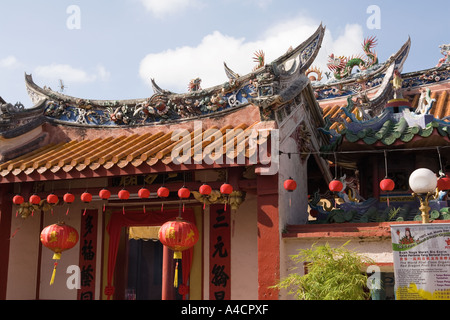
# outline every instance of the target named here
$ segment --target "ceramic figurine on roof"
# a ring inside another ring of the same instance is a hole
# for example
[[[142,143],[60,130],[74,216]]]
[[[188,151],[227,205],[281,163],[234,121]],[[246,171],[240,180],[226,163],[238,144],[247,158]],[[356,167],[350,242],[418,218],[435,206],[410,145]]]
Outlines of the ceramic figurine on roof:
[[[449,64],[450,62],[450,44],[445,44],[447,45],[442,45],[440,46],[442,55],[444,55],[444,58],[441,58],[438,63],[437,67],[440,67],[445,64]]]
[[[365,39],[363,45],[362,45],[364,53],[366,54],[366,59],[360,55],[350,57],[346,57],[340,56],[338,57],[333,54],[330,55],[329,58],[328,68],[332,71],[335,78],[339,80],[346,78],[352,75],[354,68],[358,68],[361,70],[365,70],[373,66],[378,64],[378,58],[376,53],[372,51],[376,44],[376,37],[372,37]]]

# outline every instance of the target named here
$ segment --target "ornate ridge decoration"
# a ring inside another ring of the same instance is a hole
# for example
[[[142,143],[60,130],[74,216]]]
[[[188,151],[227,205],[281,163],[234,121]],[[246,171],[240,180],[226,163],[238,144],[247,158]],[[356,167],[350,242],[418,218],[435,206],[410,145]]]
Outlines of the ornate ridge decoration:
[[[370,38],[365,40],[363,47],[369,58],[364,60],[360,57],[352,61],[352,59],[347,59],[343,66],[344,68],[348,63],[347,72],[349,67],[353,67],[364,62],[364,67],[360,72],[352,74],[347,73],[344,77],[343,69],[339,69],[335,66],[337,62],[332,62],[330,66],[338,71],[338,79],[334,78],[329,80],[324,83],[320,83],[316,81],[312,83],[315,93],[316,98],[319,100],[343,97],[350,95],[360,94],[367,91],[375,89],[381,85],[386,73],[393,64],[395,69],[401,72],[404,64],[408,56],[411,46],[411,39],[409,38],[396,54],[394,54],[383,63],[378,63],[378,58],[371,50],[374,45],[374,38]],[[328,73],[325,74],[330,77]]]
[[[241,76],[233,71],[224,63],[225,72],[229,80],[223,84],[203,90],[200,85],[201,79],[194,79],[190,82],[187,93],[179,94],[160,88],[153,79],[151,80],[154,93],[151,97],[144,99],[116,100],[91,100],[75,98],[47,88],[41,88],[34,83],[31,75],[25,75],[26,84],[28,93],[34,104],[44,104],[43,112],[46,118],[58,122],[82,126],[138,126],[169,122],[222,114],[242,107],[251,103],[264,108],[278,105],[284,102],[282,90],[286,91],[291,84],[308,69],[318,53],[324,36],[325,29],[321,24],[315,33],[296,48],[289,51],[270,64],[265,65],[264,51],[257,51],[254,58],[258,63],[254,70],[245,76]]]
[[[372,51],[376,44],[376,37],[370,37],[365,39],[363,45],[362,45],[364,53],[366,54],[367,58],[365,58],[360,55],[349,57],[342,57],[344,56],[335,57],[333,53],[329,56],[329,60],[328,67],[333,73],[335,79],[340,80],[348,77],[351,75],[354,68],[358,67],[362,70],[366,70],[369,68],[378,64],[378,58],[376,53]]]

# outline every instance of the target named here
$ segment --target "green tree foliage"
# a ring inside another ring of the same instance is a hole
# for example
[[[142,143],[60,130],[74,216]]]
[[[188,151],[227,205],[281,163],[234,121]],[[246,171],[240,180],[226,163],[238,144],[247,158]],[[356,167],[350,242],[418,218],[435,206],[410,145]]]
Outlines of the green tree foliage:
[[[348,250],[345,246],[350,242],[348,242],[337,248],[331,248],[328,243],[324,245],[318,246],[314,244],[311,249],[305,249],[299,250],[299,254],[290,256],[291,260],[297,265],[307,262],[307,274],[303,275],[292,273],[273,287],[280,289],[288,289],[288,293],[295,295],[298,300],[364,300],[369,298],[370,293],[364,290],[367,282],[367,275],[361,271],[366,269],[368,264],[373,264],[370,259],[355,252]]]

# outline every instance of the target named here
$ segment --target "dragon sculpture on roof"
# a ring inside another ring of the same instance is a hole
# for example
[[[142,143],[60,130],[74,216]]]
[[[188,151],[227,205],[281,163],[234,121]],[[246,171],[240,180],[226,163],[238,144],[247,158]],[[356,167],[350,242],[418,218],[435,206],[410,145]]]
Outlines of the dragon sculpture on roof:
[[[350,57],[339,56],[339,57],[332,54],[329,57],[329,61],[327,65],[329,69],[333,72],[335,78],[338,80],[348,77],[351,75],[354,68],[357,67],[362,70],[365,70],[377,64],[378,64],[378,58],[376,53],[372,49],[376,46],[377,42],[375,37],[367,37],[362,45],[363,50],[366,56],[359,55]]]

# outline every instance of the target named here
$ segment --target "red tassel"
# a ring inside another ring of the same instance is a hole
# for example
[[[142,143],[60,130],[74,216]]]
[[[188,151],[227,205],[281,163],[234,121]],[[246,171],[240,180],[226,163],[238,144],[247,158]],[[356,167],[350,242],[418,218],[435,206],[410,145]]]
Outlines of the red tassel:
[[[165,203],[162,203],[161,208],[161,212],[163,212],[164,204]]]
[[[66,213],[67,216],[69,213],[69,208],[68,206]]]
[[[88,208],[85,208],[83,214],[83,216],[85,216],[87,209]]]
[[[103,212],[105,212],[105,208],[106,206],[104,202],[103,207]]]
[[[144,215],[146,212],[146,206],[144,204],[143,209]]]
[[[125,215],[125,210],[123,205],[123,215]]]

